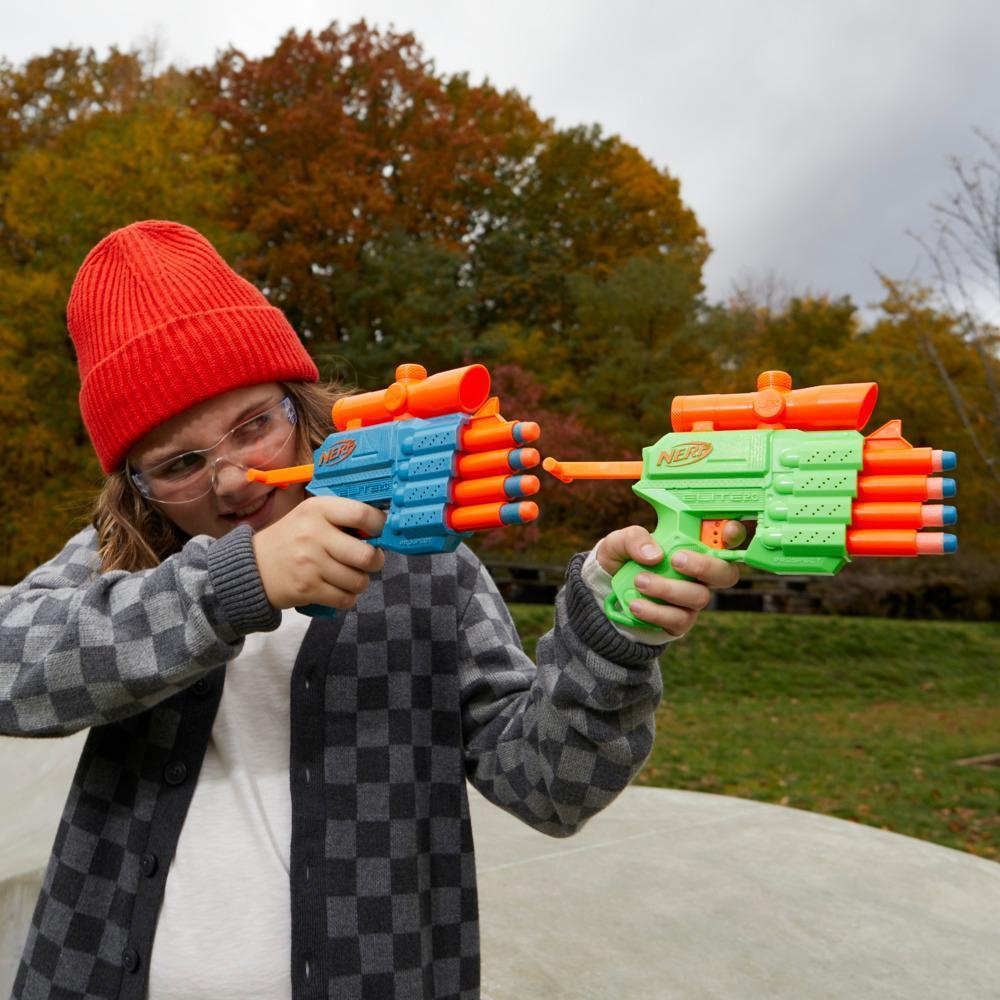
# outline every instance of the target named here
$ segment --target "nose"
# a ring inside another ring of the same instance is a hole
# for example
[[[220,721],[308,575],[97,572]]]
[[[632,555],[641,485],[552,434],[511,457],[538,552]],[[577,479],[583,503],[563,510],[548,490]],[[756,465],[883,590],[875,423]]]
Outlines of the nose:
[[[226,493],[238,491],[247,487],[248,482],[245,469],[239,465],[225,458],[218,458],[213,465],[213,488],[216,493]]]

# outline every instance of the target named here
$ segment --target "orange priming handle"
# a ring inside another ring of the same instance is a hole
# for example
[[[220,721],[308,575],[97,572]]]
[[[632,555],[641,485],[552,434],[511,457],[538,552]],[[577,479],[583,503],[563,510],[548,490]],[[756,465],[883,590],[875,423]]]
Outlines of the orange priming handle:
[[[577,479],[593,479],[597,480],[620,479],[641,479],[643,474],[643,465],[642,461],[600,462],[562,462],[550,457],[542,461],[543,468],[564,483],[570,483]]]
[[[314,474],[314,465],[311,464],[270,470],[260,470],[252,468],[247,470],[247,479],[251,482],[259,482],[284,488],[293,484],[310,482]]]

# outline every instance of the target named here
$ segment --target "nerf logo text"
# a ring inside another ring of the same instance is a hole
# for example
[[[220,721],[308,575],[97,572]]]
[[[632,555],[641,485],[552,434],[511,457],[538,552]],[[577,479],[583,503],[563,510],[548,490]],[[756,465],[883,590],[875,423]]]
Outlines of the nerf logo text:
[[[335,465],[347,459],[354,451],[357,443],[355,439],[345,439],[323,452],[319,459],[318,465]]]
[[[672,449],[661,451],[656,467],[667,465],[673,467],[691,465],[704,459],[713,451],[712,443],[701,441],[691,441],[676,446]]]

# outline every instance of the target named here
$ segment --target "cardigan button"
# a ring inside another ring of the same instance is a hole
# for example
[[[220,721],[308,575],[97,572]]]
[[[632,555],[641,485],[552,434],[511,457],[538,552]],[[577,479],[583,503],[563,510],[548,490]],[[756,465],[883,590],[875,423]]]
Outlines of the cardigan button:
[[[187,769],[184,763],[179,761],[170,762],[165,768],[164,773],[164,779],[167,784],[174,786],[182,784],[186,778],[187,774]]]
[[[206,696],[210,691],[210,685],[207,679],[203,677],[197,680],[191,687],[191,691],[196,695],[200,697]]]
[[[156,855],[152,853],[144,853],[140,859],[140,869],[143,875],[147,877],[151,877],[156,873],[158,866],[158,860]]]
[[[140,961],[138,952],[132,948],[128,947],[123,950],[121,958],[123,968],[129,973],[134,973],[138,970]]]

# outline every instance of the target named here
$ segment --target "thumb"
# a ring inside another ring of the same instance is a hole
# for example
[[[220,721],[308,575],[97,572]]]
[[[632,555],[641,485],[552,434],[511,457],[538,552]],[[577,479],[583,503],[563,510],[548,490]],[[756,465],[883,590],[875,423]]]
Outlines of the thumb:
[[[595,558],[604,570],[612,575],[618,572],[625,563],[632,561],[649,566],[655,566],[663,560],[664,552],[645,528],[633,524],[633,526],[613,532],[600,541],[595,550]]]

